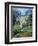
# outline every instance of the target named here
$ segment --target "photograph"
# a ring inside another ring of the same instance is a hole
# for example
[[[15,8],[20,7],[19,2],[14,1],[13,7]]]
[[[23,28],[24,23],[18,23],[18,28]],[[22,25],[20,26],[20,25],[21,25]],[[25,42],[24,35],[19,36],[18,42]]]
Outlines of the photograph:
[[[5,44],[9,44],[22,43],[35,42],[37,42],[37,4],[27,3],[20,3],[10,2],[6,2],[5,5]]]
[[[16,37],[32,37],[32,9],[34,8],[29,7],[25,8],[27,7],[23,8],[15,8],[11,7],[11,38]]]

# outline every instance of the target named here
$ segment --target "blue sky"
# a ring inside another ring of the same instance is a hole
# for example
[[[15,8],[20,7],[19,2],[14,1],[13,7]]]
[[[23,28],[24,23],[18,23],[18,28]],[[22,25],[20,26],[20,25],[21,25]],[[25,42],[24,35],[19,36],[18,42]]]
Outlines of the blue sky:
[[[13,10],[20,12],[21,12],[21,15],[25,15],[28,10],[29,15],[31,12],[29,11],[32,11],[32,8],[13,8]],[[16,14],[17,14],[17,13],[16,12]]]
[[[21,8],[17,8],[15,9],[21,12],[21,15],[24,15],[27,10],[28,10],[30,9]]]
[[[28,9],[30,8],[17,8],[15,9],[21,12],[21,15],[25,15],[26,13],[27,10],[28,12],[32,10],[32,8]]]

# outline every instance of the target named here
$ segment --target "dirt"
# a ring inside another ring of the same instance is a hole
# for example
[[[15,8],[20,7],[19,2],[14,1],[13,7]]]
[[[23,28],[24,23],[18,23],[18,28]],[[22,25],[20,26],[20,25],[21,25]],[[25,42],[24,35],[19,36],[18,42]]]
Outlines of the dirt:
[[[20,33],[19,33],[15,36],[18,37],[32,37],[32,32],[22,32]]]

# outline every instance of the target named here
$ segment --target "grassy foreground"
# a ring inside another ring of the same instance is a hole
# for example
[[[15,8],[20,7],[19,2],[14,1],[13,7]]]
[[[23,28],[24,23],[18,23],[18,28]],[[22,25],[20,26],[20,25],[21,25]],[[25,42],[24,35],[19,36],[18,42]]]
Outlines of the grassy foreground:
[[[21,32],[17,34],[16,33],[15,37],[32,37],[32,32]]]
[[[29,27],[23,28],[23,31],[16,34],[15,37],[32,37],[32,27],[31,27],[27,26]]]

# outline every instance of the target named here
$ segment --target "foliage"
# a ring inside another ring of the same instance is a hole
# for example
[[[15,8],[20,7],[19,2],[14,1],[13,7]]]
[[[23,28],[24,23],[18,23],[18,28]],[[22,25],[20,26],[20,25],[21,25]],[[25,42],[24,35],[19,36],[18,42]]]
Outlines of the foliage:
[[[21,29],[20,26],[16,24],[16,25],[13,26],[13,30],[12,31],[16,34],[22,31],[19,30]]]
[[[22,24],[22,30],[24,31],[21,31],[20,22],[19,21],[15,21],[15,23],[16,24],[12,25],[12,31],[16,34],[22,32],[29,32],[30,31],[31,33],[32,28],[29,24],[29,22],[30,24],[29,19],[30,21],[29,16],[24,16],[24,18],[25,22],[23,23]]]
[[[16,12],[16,17],[15,14],[13,15],[13,20],[12,20],[13,22],[12,23],[14,24],[11,27],[11,30],[16,34],[15,37],[21,37],[21,36],[32,36],[32,14],[29,15],[27,10],[27,14],[26,15],[21,15],[21,12],[20,11],[19,12]],[[22,28],[20,27],[20,20],[22,20],[21,24],[22,23]],[[19,14],[19,18],[20,18],[17,22],[16,20]],[[14,12],[15,13],[15,12]],[[22,31],[21,31],[22,30]],[[24,35],[23,35],[24,34]]]

